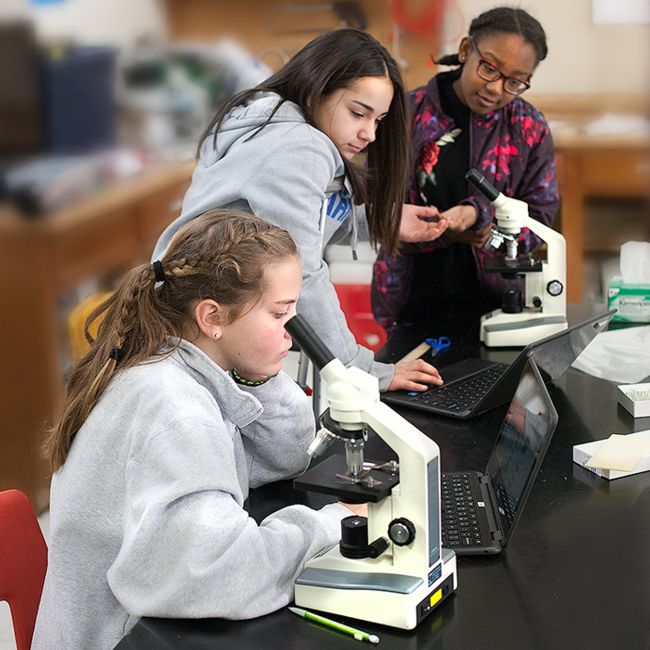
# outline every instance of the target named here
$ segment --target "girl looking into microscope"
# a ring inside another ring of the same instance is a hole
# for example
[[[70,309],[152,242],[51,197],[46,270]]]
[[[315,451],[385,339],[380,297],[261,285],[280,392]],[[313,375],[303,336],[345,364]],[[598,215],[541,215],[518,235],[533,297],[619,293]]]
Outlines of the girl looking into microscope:
[[[189,189],[184,198],[181,216],[164,231],[155,248],[154,259],[163,252],[176,229],[208,209],[227,206],[245,209],[289,231],[298,245],[303,269],[303,287],[298,309],[333,353],[346,365],[354,365],[378,377],[380,389],[425,390],[429,385],[442,383],[437,369],[420,359],[392,365],[375,362],[372,350],[357,345],[342,313],[323,255],[326,244],[349,242],[354,252],[358,238],[367,236],[391,255],[397,253],[399,241],[428,241],[440,235],[447,223],[435,208],[403,204],[409,157],[407,109],[402,79],[396,63],[384,47],[369,34],[355,29],[341,29],[319,35],[298,52],[283,68],[255,88],[236,95],[217,112],[200,143],[199,160]],[[362,153],[365,163],[357,162]]]
[[[493,224],[494,206],[464,179],[469,168],[477,168],[499,191],[528,203],[530,216],[549,226],[559,206],[552,137],[543,115],[521,96],[530,88],[536,67],[547,55],[546,35],[540,23],[523,9],[499,6],[481,14],[471,22],[468,35],[461,40],[457,53],[440,59],[437,63],[454,67],[435,76],[426,85],[409,93],[413,116],[413,158],[415,162],[408,187],[408,201],[434,207],[449,225],[441,237],[429,242],[405,245],[396,257],[385,247],[375,261],[372,286],[373,313],[380,324],[390,332],[399,322],[425,323],[432,335],[464,332],[477,342],[480,315],[500,306],[503,292],[514,285],[496,273],[485,274],[484,258],[496,254],[485,249]],[[538,238],[524,228],[519,237],[519,252],[533,251],[541,244]]]
[[[32,648],[113,648],[140,617],[249,619],[280,608],[293,598],[293,582],[305,561],[340,539],[340,520],[351,514],[364,514],[364,507],[330,504],[317,511],[301,505],[285,507],[257,524],[242,507],[251,487],[294,476],[306,469],[315,428],[312,411],[304,393],[280,368],[292,341],[283,326],[294,315],[302,280],[297,246],[287,232],[247,213],[217,209],[189,222],[176,233],[163,257],[129,272],[114,295],[91,315],[88,323],[103,314],[97,337],[71,374],[62,418],[50,433],[45,446],[54,473],[51,485],[49,559]]]

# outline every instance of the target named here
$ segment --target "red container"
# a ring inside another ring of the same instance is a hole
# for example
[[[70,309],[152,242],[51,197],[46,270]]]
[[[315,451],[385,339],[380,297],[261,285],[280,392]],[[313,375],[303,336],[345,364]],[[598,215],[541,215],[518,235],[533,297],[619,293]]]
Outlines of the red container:
[[[345,315],[348,325],[356,340],[359,344],[374,351],[378,350],[385,342],[387,337],[385,331],[375,320],[371,310],[370,293],[370,285],[364,284],[334,284],[342,310]]]

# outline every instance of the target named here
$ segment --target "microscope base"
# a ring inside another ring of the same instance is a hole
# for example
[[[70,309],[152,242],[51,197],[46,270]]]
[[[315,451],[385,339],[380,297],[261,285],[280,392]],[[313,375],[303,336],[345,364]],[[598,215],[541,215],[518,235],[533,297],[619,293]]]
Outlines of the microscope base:
[[[442,561],[423,578],[384,572],[380,565],[373,566],[374,561],[366,562],[357,560],[353,561],[355,568],[351,570],[318,567],[319,560],[324,559],[327,566],[326,556],[332,553],[338,555],[338,546],[326,554],[306,563],[305,568],[296,580],[295,593],[295,602],[298,606],[403,629],[413,629],[457,588],[456,555],[451,551],[444,549]]]
[[[488,347],[513,347],[524,346],[543,338],[564,330],[568,327],[566,316],[562,314],[547,315],[539,313],[532,313],[525,311],[514,314],[505,313],[501,310],[494,310],[481,317],[480,328],[480,340]]]

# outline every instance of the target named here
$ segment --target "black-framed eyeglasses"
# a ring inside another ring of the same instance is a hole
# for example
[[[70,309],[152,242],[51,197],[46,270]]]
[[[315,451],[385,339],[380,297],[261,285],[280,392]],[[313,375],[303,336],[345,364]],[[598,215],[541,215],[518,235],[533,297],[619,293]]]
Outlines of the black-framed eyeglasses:
[[[514,96],[520,95],[530,88],[530,84],[517,78],[506,76],[497,68],[482,58],[481,52],[473,39],[471,39],[472,46],[476,51],[479,56],[479,62],[476,71],[479,77],[488,82],[493,82],[503,78],[503,87],[505,92]]]

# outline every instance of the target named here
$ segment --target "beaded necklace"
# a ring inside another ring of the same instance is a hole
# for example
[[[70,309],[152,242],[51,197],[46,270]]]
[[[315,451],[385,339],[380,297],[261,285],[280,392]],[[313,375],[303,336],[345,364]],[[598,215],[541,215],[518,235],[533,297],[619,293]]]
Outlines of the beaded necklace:
[[[252,386],[257,386],[261,385],[265,383],[277,375],[273,375],[269,376],[264,379],[260,380],[251,380],[243,377],[237,372],[235,368],[232,368],[230,371],[231,375],[236,383],[241,385]]]

